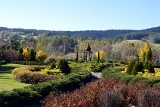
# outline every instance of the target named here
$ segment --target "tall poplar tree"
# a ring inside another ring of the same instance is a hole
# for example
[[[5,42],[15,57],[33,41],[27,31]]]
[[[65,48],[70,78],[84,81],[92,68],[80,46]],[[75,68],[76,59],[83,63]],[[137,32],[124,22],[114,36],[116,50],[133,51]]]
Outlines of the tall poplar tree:
[[[152,61],[152,53],[151,46],[148,51],[146,53],[145,58],[145,62],[150,61]]]

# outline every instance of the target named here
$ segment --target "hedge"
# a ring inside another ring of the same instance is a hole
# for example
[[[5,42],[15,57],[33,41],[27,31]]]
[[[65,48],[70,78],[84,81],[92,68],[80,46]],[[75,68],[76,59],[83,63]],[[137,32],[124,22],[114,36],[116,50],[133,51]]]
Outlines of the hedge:
[[[113,65],[109,63],[91,63],[90,67],[89,65],[91,71],[94,72],[100,72],[104,69],[109,67]]]
[[[102,72],[102,76],[105,77],[112,77],[117,79],[121,81],[126,83],[127,84],[131,84],[139,82],[141,82],[152,87],[152,86],[156,86],[156,87],[160,86],[159,84],[160,80],[160,79],[150,79],[139,76],[131,75],[129,75],[125,73],[117,72],[110,69],[112,68],[108,69],[104,69]]]
[[[7,64],[7,61],[3,60],[1,61],[0,62],[1,65]]]
[[[34,61],[14,61],[10,63],[16,64],[29,65],[46,65],[46,63]]]
[[[91,79],[91,74],[88,72],[75,72],[77,73],[72,73],[67,75],[63,78],[56,80],[51,80],[46,82],[40,83],[33,85],[28,86],[20,89],[15,89],[11,91],[4,91],[0,92],[0,107],[10,107],[14,106],[15,107],[19,107],[25,105],[30,105],[35,103],[39,103],[39,101],[45,97],[52,91],[59,91],[63,92],[75,90],[75,89],[80,87],[81,83],[86,83],[90,81]]]
[[[23,83],[35,84],[43,82],[50,80],[61,78],[62,76],[55,75],[51,75],[43,74],[37,71],[41,71],[40,70],[45,68],[42,66],[35,66],[29,67],[31,66],[27,66],[23,67],[15,68],[16,69],[12,70],[12,73],[14,77],[14,79],[15,79]]]

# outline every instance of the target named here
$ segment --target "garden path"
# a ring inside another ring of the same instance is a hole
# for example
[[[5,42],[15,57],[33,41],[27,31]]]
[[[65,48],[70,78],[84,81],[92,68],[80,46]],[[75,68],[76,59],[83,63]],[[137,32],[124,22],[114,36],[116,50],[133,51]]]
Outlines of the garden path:
[[[100,72],[91,72],[92,78],[93,79],[97,80],[98,79],[102,78],[102,73]]]

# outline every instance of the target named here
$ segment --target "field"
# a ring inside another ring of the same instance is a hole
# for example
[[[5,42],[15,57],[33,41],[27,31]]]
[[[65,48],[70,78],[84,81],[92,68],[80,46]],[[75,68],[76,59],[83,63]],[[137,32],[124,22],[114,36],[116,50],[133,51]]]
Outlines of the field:
[[[12,70],[17,67],[19,67],[23,65],[13,64],[6,64],[8,65],[3,65],[1,66],[0,75],[0,91],[9,90],[11,90],[15,88],[21,88],[25,86],[26,86],[30,85],[28,84],[21,83],[17,81],[14,79],[12,74],[11,71]]]

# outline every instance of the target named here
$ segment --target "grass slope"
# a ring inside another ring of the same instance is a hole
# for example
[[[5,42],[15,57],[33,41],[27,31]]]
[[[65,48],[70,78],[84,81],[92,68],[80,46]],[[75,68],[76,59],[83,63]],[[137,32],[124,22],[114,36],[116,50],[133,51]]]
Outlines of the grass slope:
[[[12,71],[14,68],[22,66],[23,65],[13,64],[8,64],[6,65],[2,65],[0,71],[0,91],[9,90],[11,90],[15,88],[21,88],[25,86],[26,86],[30,85],[28,84],[21,83],[15,80],[14,79],[12,73]]]

